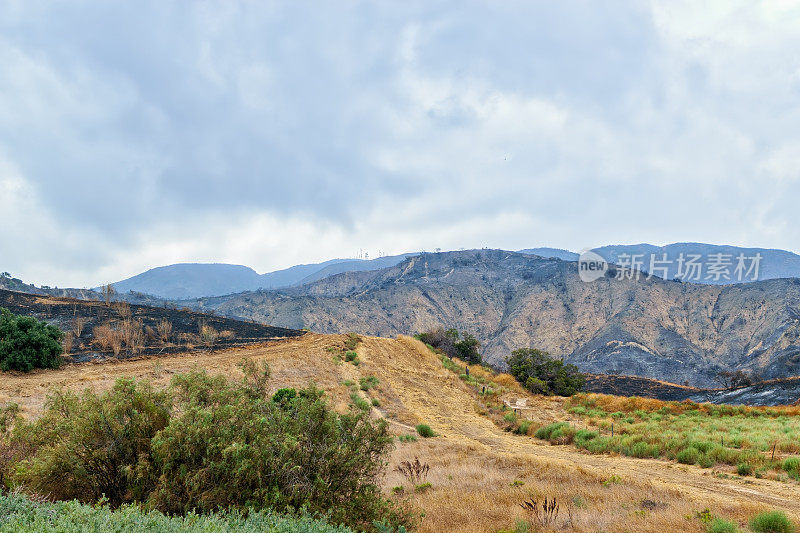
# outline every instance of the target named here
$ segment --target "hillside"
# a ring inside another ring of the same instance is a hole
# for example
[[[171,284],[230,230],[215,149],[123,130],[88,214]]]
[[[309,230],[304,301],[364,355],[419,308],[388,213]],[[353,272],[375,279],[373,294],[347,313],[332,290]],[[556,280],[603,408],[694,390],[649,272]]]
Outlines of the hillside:
[[[414,433],[414,424],[428,423],[438,436],[434,438],[397,441],[382,486],[385,491],[425,512],[420,531],[496,531],[513,527],[516,520],[530,517],[519,504],[531,495],[556,498],[562,508],[555,528],[576,531],[705,531],[705,524],[695,516],[704,510],[743,523],[754,513],[766,509],[782,508],[795,518],[800,517],[796,482],[764,478],[737,478],[725,464],[713,470],[665,461],[605,455],[589,455],[570,446],[554,446],[533,437],[507,432],[487,415],[474,388],[443,367],[439,358],[419,342],[408,338],[391,339],[364,337],[357,348],[360,365],[344,364],[335,356],[344,346],[345,336],[310,334],[253,347],[237,348],[206,354],[174,354],[157,358],[71,365],[56,371],[37,371],[26,375],[6,374],[0,382],[0,402],[17,401],[28,418],[39,415],[48,389],[55,384],[73,390],[107,390],[119,376],[150,379],[159,387],[167,384],[173,375],[201,367],[213,374],[235,377],[240,375],[237,364],[245,357],[269,362],[272,373],[270,388],[301,387],[312,381],[326,391],[326,398],[339,410],[347,410],[355,390],[349,385],[369,376],[377,377],[377,387],[354,393],[378,401],[372,415],[385,418],[396,436]],[[514,402],[522,397],[533,408],[526,412],[537,426],[561,419],[577,424],[581,420],[566,413],[564,399],[530,396],[509,382],[496,399]],[[417,458],[430,466],[428,490],[416,491],[394,468],[402,461]],[[405,485],[402,494],[391,490]]]
[[[772,379],[795,375],[800,368],[800,279],[782,279],[735,285],[699,285],[652,279],[619,280],[608,277],[589,284],[578,279],[576,263],[510,252],[483,250],[429,254],[411,258],[396,266],[378,271],[345,273],[299,287],[275,291],[262,291],[198,300],[194,305],[224,314],[297,329],[304,327],[321,332],[359,331],[384,337],[418,332],[441,324],[474,333],[482,343],[486,357],[498,364],[515,348],[534,346],[564,357],[587,372],[633,375],[704,387],[714,386],[717,371],[742,368]]]
[[[133,356],[183,352],[189,350],[205,351],[255,343],[273,339],[302,335],[304,332],[225,318],[172,307],[157,307],[116,302],[107,305],[103,302],[25,293],[0,289],[0,308],[5,308],[16,314],[31,316],[54,325],[66,333],[65,356],[67,361],[77,362],[103,359],[112,356],[121,358]],[[119,332],[117,354],[112,346],[112,332]],[[123,332],[129,332],[130,346],[123,337]],[[160,328],[162,323],[169,326],[168,332]],[[101,330],[105,330],[103,338],[99,337]]]

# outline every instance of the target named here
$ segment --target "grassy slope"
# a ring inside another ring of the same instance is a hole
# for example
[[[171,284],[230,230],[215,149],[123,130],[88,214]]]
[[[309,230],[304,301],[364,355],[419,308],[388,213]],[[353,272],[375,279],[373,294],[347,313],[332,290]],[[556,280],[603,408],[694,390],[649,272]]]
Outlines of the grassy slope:
[[[204,354],[176,355],[103,364],[71,365],[57,371],[42,371],[27,375],[3,375],[0,381],[0,401],[18,400],[29,417],[37,415],[49,385],[58,384],[69,388],[106,389],[120,376],[144,376],[165,385],[173,374],[200,365],[213,373],[236,376],[236,363],[244,356],[267,360],[272,367],[272,387],[301,386],[315,380],[338,409],[347,409],[353,393],[365,399],[377,399],[380,406],[372,410],[376,416],[386,416],[397,435],[412,433],[417,423],[428,423],[439,437],[399,443],[391,458],[383,487],[404,486],[403,496],[426,512],[422,531],[493,531],[513,527],[515,520],[530,518],[519,505],[524,498],[557,497],[561,508],[557,527],[566,526],[571,513],[571,528],[580,531],[704,531],[704,524],[694,516],[705,508],[744,524],[751,514],[763,509],[780,508],[800,519],[797,484],[765,479],[723,479],[698,467],[657,460],[587,454],[568,446],[553,446],[529,436],[512,434],[493,421],[476,389],[442,366],[441,359],[419,342],[409,338],[389,339],[366,337],[357,347],[359,365],[341,361],[347,340],[345,336],[311,334],[266,345]],[[529,396],[505,376],[498,379],[502,387],[493,402],[527,397],[531,416],[539,424],[565,419],[576,421],[581,418],[566,411],[564,400]],[[416,458],[430,464],[430,489],[419,493],[394,467],[402,460]],[[367,391],[348,386],[373,375],[379,383]]]

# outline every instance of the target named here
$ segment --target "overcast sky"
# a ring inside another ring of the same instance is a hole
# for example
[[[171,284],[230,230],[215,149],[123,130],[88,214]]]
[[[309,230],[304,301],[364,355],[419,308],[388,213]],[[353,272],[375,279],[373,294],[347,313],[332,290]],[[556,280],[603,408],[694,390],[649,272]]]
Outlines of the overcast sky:
[[[372,254],[482,246],[515,249],[547,245],[575,250],[614,243],[694,241],[783,248],[800,252],[800,8],[792,1],[536,2],[233,2],[51,2],[0,0],[0,268],[31,282],[63,286],[90,286],[127,277],[154,266],[185,261],[242,263],[264,272],[300,263],[354,255],[361,248]]]

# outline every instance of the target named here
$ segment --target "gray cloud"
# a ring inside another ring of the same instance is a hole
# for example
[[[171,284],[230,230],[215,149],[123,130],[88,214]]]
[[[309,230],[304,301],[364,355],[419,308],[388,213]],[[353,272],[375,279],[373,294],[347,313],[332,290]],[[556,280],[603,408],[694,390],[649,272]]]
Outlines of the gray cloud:
[[[793,199],[798,197],[800,101],[800,14],[779,2],[704,8],[695,3],[583,2],[358,3],[162,2],[60,4],[25,1],[0,6],[0,255],[4,268],[33,281],[81,286],[121,278],[156,264],[186,260],[240,262],[265,270],[347,254],[364,247],[389,253],[422,248],[488,246],[519,248],[545,244],[575,248],[613,242],[695,240],[798,249]]]

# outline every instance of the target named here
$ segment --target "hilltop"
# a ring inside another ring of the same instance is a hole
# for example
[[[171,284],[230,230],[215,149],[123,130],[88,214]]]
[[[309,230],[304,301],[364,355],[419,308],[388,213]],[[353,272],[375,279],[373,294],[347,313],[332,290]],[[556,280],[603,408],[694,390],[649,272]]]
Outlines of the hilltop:
[[[359,331],[380,336],[415,333],[441,324],[473,333],[481,341],[486,358],[497,365],[516,347],[538,347],[578,365],[582,370],[595,373],[634,375],[702,387],[716,386],[715,376],[720,370],[740,369],[755,372],[768,379],[797,375],[800,367],[800,279],[778,279],[738,285],[700,285],[652,278],[616,279],[611,275],[589,284],[579,280],[576,263],[499,250],[479,250],[428,254],[409,258],[393,267],[375,271],[344,273],[298,287],[201,299],[191,304],[197,308],[296,329],[306,327],[319,332]]]

